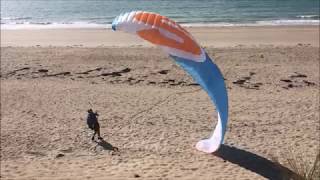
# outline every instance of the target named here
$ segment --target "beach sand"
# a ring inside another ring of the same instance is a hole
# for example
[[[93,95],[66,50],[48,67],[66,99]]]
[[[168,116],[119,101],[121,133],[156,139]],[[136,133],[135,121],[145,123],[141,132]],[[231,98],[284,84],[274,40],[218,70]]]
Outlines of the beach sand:
[[[319,148],[319,55],[318,28],[314,26],[295,27],[260,27],[192,28],[190,30],[219,66],[226,80],[229,95],[230,117],[224,144],[217,153],[207,154],[197,151],[194,146],[197,141],[210,135],[217,121],[215,108],[205,92],[179,67],[159,49],[129,35],[102,30],[1,30],[1,179],[202,179],[282,179],[286,174],[294,175],[284,160],[291,152],[295,155],[302,155],[307,162],[314,160]],[[92,133],[87,127],[85,118],[89,107],[98,111],[103,141],[99,142],[90,141]]]
[[[299,43],[305,44],[309,44],[313,46],[319,47],[319,26],[261,26],[249,27],[219,27],[211,28],[198,27],[186,28],[202,46],[219,47],[228,47],[238,45],[252,46],[259,45],[283,45],[287,46],[296,45]],[[72,46],[97,47],[110,46],[151,46],[151,44],[132,35],[117,31],[116,33],[109,29],[41,29],[37,30],[1,30],[1,46]]]

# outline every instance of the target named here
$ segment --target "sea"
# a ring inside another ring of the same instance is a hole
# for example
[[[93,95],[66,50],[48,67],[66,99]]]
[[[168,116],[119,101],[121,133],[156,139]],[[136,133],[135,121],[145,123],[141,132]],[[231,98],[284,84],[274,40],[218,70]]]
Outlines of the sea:
[[[44,29],[67,28],[110,28],[113,19],[121,13],[137,10],[159,13],[170,18],[184,26],[245,26],[261,26],[284,25],[319,25],[319,0],[1,0],[1,29]]]

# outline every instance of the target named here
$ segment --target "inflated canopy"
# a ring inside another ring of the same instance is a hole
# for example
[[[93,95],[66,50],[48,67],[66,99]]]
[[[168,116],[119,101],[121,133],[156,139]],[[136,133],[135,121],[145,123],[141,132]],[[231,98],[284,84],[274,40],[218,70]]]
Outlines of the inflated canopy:
[[[122,14],[115,18],[112,24],[112,29],[115,31],[119,30],[136,35],[160,47],[175,60],[176,63],[178,64],[191,75],[196,82],[206,91],[215,105],[218,113],[218,122],[210,138],[201,140],[196,144],[196,148],[201,151],[208,153],[215,152],[223,142],[228,118],[228,98],[223,76],[216,64],[215,65],[203,48],[201,48],[191,35],[183,28],[180,25],[166,17],[155,13],[139,11],[134,11]]]

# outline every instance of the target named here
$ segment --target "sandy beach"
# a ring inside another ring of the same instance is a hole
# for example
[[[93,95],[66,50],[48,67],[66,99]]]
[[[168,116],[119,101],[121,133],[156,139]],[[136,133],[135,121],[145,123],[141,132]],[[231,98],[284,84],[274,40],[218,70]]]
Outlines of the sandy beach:
[[[315,158],[320,146],[319,101],[319,26],[268,26],[264,27],[237,27],[187,28],[204,47],[224,74],[229,96],[229,121],[224,145],[214,154],[201,153],[194,148],[196,141],[209,136],[217,121],[216,111],[207,94],[179,67],[166,55],[160,49],[130,35],[102,29],[5,30],[1,30],[1,179],[162,179],[199,179],[203,180],[220,179],[280,179],[296,176],[286,162],[286,156],[300,155],[310,164]],[[92,132],[86,127],[86,113],[89,108],[98,111],[103,141],[91,141]]]
[[[286,46],[297,45],[298,43],[311,45],[319,48],[319,26],[300,26],[273,26],[221,27],[191,27],[187,29],[202,46],[217,47],[227,47],[241,45],[249,46],[264,45]],[[151,44],[127,33],[119,32],[114,32],[110,29],[40,29],[36,30],[1,30],[1,46],[26,46],[77,46],[92,47],[129,46],[151,46]]]

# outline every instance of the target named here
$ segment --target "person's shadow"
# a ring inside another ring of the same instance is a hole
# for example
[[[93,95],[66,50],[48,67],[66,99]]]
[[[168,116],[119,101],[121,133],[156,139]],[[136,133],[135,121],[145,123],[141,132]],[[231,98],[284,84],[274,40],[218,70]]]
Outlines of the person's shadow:
[[[99,139],[101,140],[95,141],[99,147],[100,146],[103,147],[104,150],[108,150],[117,152],[120,150],[118,148],[105,141],[104,139]]]
[[[222,145],[217,152],[213,153],[215,155],[225,160],[238,165],[242,167],[258,174],[268,179],[276,180],[291,179],[299,179],[300,177],[299,175],[287,168],[276,162],[273,162],[263,157],[253,153],[233,147],[226,145]]]

